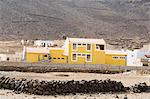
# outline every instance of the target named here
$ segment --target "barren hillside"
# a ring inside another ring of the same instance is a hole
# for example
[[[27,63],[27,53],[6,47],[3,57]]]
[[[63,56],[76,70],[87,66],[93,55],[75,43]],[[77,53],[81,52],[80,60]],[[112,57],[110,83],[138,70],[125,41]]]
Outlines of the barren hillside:
[[[60,39],[63,35],[73,37],[93,37],[100,38],[105,37],[106,41],[110,44],[124,47],[128,46],[130,48],[133,44],[135,48],[141,46],[141,44],[149,42],[150,34],[150,0],[0,0],[0,40],[4,40],[25,39]],[[135,40],[132,39],[135,38]]]

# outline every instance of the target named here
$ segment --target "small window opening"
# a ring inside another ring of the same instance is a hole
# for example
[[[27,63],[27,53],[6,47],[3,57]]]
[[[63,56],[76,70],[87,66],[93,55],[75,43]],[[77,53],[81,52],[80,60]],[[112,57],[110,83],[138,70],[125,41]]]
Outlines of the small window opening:
[[[99,50],[104,50],[104,48],[105,50],[104,45],[96,44],[96,49]]]
[[[77,48],[77,44],[73,43],[73,50],[76,50]]]
[[[11,60],[9,59],[11,58],[7,57],[7,61]]]
[[[78,56],[81,56],[81,54],[78,54]]]
[[[82,54],[82,56],[87,56],[84,54]]]
[[[72,56],[72,60],[76,60],[77,57],[76,54],[73,54]]]
[[[91,50],[91,44],[87,44],[87,50]]]
[[[91,55],[89,54],[87,54],[86,60],[89,61],[91,61]]]
[[[47,57],[49,55],[44,55],[44,57]]]

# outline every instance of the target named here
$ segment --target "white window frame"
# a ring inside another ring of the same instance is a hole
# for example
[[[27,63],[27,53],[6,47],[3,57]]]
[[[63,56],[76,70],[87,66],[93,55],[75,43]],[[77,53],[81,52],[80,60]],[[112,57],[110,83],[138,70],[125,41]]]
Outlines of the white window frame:
[[[78,61],[77,54],[78,53],[72,53],[71,56],[71,61],[75,62]],[[73,54],[76,54],[76,60],[73,60]]]
[[[115,60],[119,60],[121,58],[118,56],[112,56],[112,59]],[[113,58],[116,57],[117,57],[117,59]]]
[[[92,50],[92,44],[90,44],[91,48],[90,50],[87,50],[87,46],[89,44],[85,44],[87,45],[85,47],[86,47],[86,51],[91,52]]]
[[[125,60],[125,56],[120,56],[120,60]]]
[[[78,43],[74,43],[70,44],[72,45],[72,51],[77,51],[78,49]],[[73,44],[76,44],[76,49],[73,49]]]
[[[85,61],[88,62],[92,62],[92,54],[88,53],[87,52],[85,59],[86,57]],[[87,60],[87,55],[90,55],[90,61]]]

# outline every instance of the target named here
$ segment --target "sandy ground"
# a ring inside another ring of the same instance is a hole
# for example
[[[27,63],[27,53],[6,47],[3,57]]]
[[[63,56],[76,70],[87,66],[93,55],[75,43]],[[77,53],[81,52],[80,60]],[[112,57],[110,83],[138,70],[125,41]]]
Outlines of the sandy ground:
[[[39,96],[35,95],[21,94],[16,94],[9,90],[0,90],[0,99],[117,99],[116,96],[116,95],[120,98],[118,99],[124,99],[125,95],[127,95],[128,99],[150,99],[150,93],[144,93],[136,94],[134,93],[135,94],[128,93],[130,94],[100,94],[102,93],[98,94],[80,94],[74,95],[58,96],[59,95],[55,96]]]
[[[144,75],[136,74],[136,72],[134,71],[121,74],[104,74],[86,73],[78,73],[64,72],[60,72],[42,73],[34,73],[16,72],[7,72],[1,71],[0,74],[0,76],[4,75],[6,76],[18,78],[18,79],[21,78],[33,79],[46,80],[50,81],[51,80],[85,80],[100,79],[98,80],[110,79],[118,81],[120,81],[126,86],[130,86],[140,82],[146,82],[149,86],[150,84],[150,75]],[[150,93],[136,93],[138,94],[132,93],[125,93],[105,94],[100,93],[94,94],[88,95],[90,94],[79,94],[75,95],[59,96],[39,96],[35,95],[21,94],[15,94],[13,91],[9,90],[0,90],[0,99],[116,99],[115,96],[118,95],[119,97],[119,99],[124,99],[125,95],[127,95],[128,99],[150,99]],[[64,75],[66,76],[63,76]]]

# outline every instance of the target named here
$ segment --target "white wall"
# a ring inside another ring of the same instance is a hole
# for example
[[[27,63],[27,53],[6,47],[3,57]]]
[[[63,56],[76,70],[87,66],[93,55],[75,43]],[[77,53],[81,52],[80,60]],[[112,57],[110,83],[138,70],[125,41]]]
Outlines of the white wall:
[[[14,62],[18,62],[22,61],[23,55],[22,53],[8,54],[10,53],[3,53],[5,54],[0,54],[0,61],[7,61]],[[6,59],[9,58],[9,60]]]
[[[48,41],[41,40],[37,40],[35,41],[34,42],[34,46],[44,46],[45,44],[45,47],[49,47],[54,45],[53,41],[46,40]]]
[[[144,58],[144,55],[149,54],[150,54],[150,51],[146,50],[142,50],[141,49],[132,51],[127,50],[126,53],[127,51],[127,66],[142,66],[141,59],[142,58]]]

